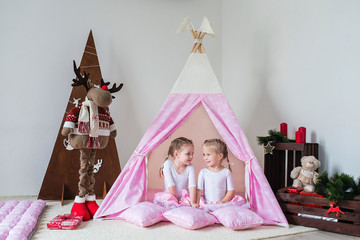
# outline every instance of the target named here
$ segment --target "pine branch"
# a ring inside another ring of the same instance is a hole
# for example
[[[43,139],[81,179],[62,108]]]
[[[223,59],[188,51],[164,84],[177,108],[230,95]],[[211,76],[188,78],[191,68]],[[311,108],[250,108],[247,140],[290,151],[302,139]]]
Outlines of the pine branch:
[[[339,174],[340,173],[335,173],[329,180],[327,171],[325,171],[324,173],[319,175],[317,179],[316,191],[326,196],[329,201],[341,202],[343,200],[353,200],[356,196],[360,194],[360,177],[356,183],[353,177],[347,174],[343,173]]]
[[[317,182],[315,186],[316,188],[316,192],[318,192],[324,194],[327,192],[327,185],[329,181],[328,174],[326,170],[324,173],[320,174],[317,178]]]
[[[269,142],[280,142],[284,143],[295,142],[295,140],[288,139],[284,134],[274,129],[268,131],[269,136],[261,137],[263,136],[257,136],[258,144],[261,145],[265,145]]]
[[[266,145],[270,140],[271,142],[271,137],[269,136],[264,137],[258,136],[257,135],[257,140],[259,145]]]
[[[360,178],[359,176],[357,183],[354,188],[354,193],[355,191],[356,196],[359,195],[360,195]]]

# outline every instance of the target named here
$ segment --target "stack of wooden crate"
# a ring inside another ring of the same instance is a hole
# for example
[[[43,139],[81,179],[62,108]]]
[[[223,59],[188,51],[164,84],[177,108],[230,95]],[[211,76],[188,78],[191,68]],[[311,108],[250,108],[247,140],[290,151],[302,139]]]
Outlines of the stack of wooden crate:
[[[351,235],[360,237],[360,200],[345,200],[339,203],[339,208],[345,214],[339,213],[337,217],[335,212],[327,214],[324,213],[329,209],[329,200],[323,197],[305,195],[290,193],[287,192],[287,188],[283,188],[278,190],[276,195],[282,209],[289,223],[299,225],[317,228],[317,229],[327,231]]]
[[[264,172],[271,187],[275,194],[278,189],[293,185],[292,184],[292,180],[290,177],[290,172],[296,167],[301,165],[301,158],[304,156],[309,156],[311,155],[318,159],[318,143],[271,143],[272,146],[275,147],[271,154],[269,153],[265,154],[264,159]]]

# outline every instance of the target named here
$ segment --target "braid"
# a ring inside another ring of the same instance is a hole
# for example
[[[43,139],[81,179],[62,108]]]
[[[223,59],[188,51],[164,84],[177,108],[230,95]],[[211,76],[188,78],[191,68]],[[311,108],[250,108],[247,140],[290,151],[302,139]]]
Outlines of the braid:
[[[162,165],[159,170],[159,177],[162,178],[164,177],[163,170],[164,166]],[[164,162],[169,159],[169,155],[167,155],[164,161]]]
[[[227,156],[227,161],[229,170],[232,171],[229,159]]]
[[[209,139],[204,141],[204,145],[213,148],[217,154],[223,154],[223,156],[222,160],[226,158],[228,163],[228,167],[231,171],[230,162],[228,158],[228,152],[227,145],[220,139]]]
[[[174,152],[176,151],[180,151],[184,145],[193,145],[193,144],[192,140],[188,139],[184,137],[181,137],[174,139],[171,143],[169,147],[168,153],[166,158],[164,162],[169,159],[170,155],[172,157],[174,157]],[[163,164],[162,166],[159,170],[159,175],[162,179],[163,177]]]

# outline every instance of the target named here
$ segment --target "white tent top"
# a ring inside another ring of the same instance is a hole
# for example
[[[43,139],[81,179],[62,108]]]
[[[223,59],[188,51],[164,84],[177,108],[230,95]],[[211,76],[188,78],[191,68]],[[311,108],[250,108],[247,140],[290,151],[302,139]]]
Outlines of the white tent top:
[[[205,53],[191,53],[180,75],[175,83],[171,92],[172,93],[223,93],[222,89],[220,85],[210,64],[208,57]]]
[[[194,44],[190,55],[180,75],[174,85],[171,93],[205,93],[203,94],[212,93],[223,93],[222,89],[219,83],[211,66],[202,44],[202,40],[206,34],[215,37],[215,33],[208,19],[205,16],[198,32],[194,30],[193,26],[188,17],[186,17],[177,29],[177,33],[186,31],[190,31],[194,39]]]

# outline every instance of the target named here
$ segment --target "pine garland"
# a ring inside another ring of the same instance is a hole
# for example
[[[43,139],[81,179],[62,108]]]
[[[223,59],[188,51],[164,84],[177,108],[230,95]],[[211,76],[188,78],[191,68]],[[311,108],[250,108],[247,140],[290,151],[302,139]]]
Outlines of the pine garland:
[[[284,134],[274,129],[268,131],[269,136],[263,136],[265,137],[259,136],[257,136],[257,140],[259,145],[265,145],[269,142],[280,142],[284,143],[295,142],[295,140],[288,139]]]
[[[336,173],[329,179],[327,171],[321,174],[317,178],[316,188],[316,192],[324,195],[329,201],[340,202],[343,200],[353,200],[356,196],[360,194],[360,177],[357,182],[357,184],[353,177],[347,174],[343,173],[340,174]]]

